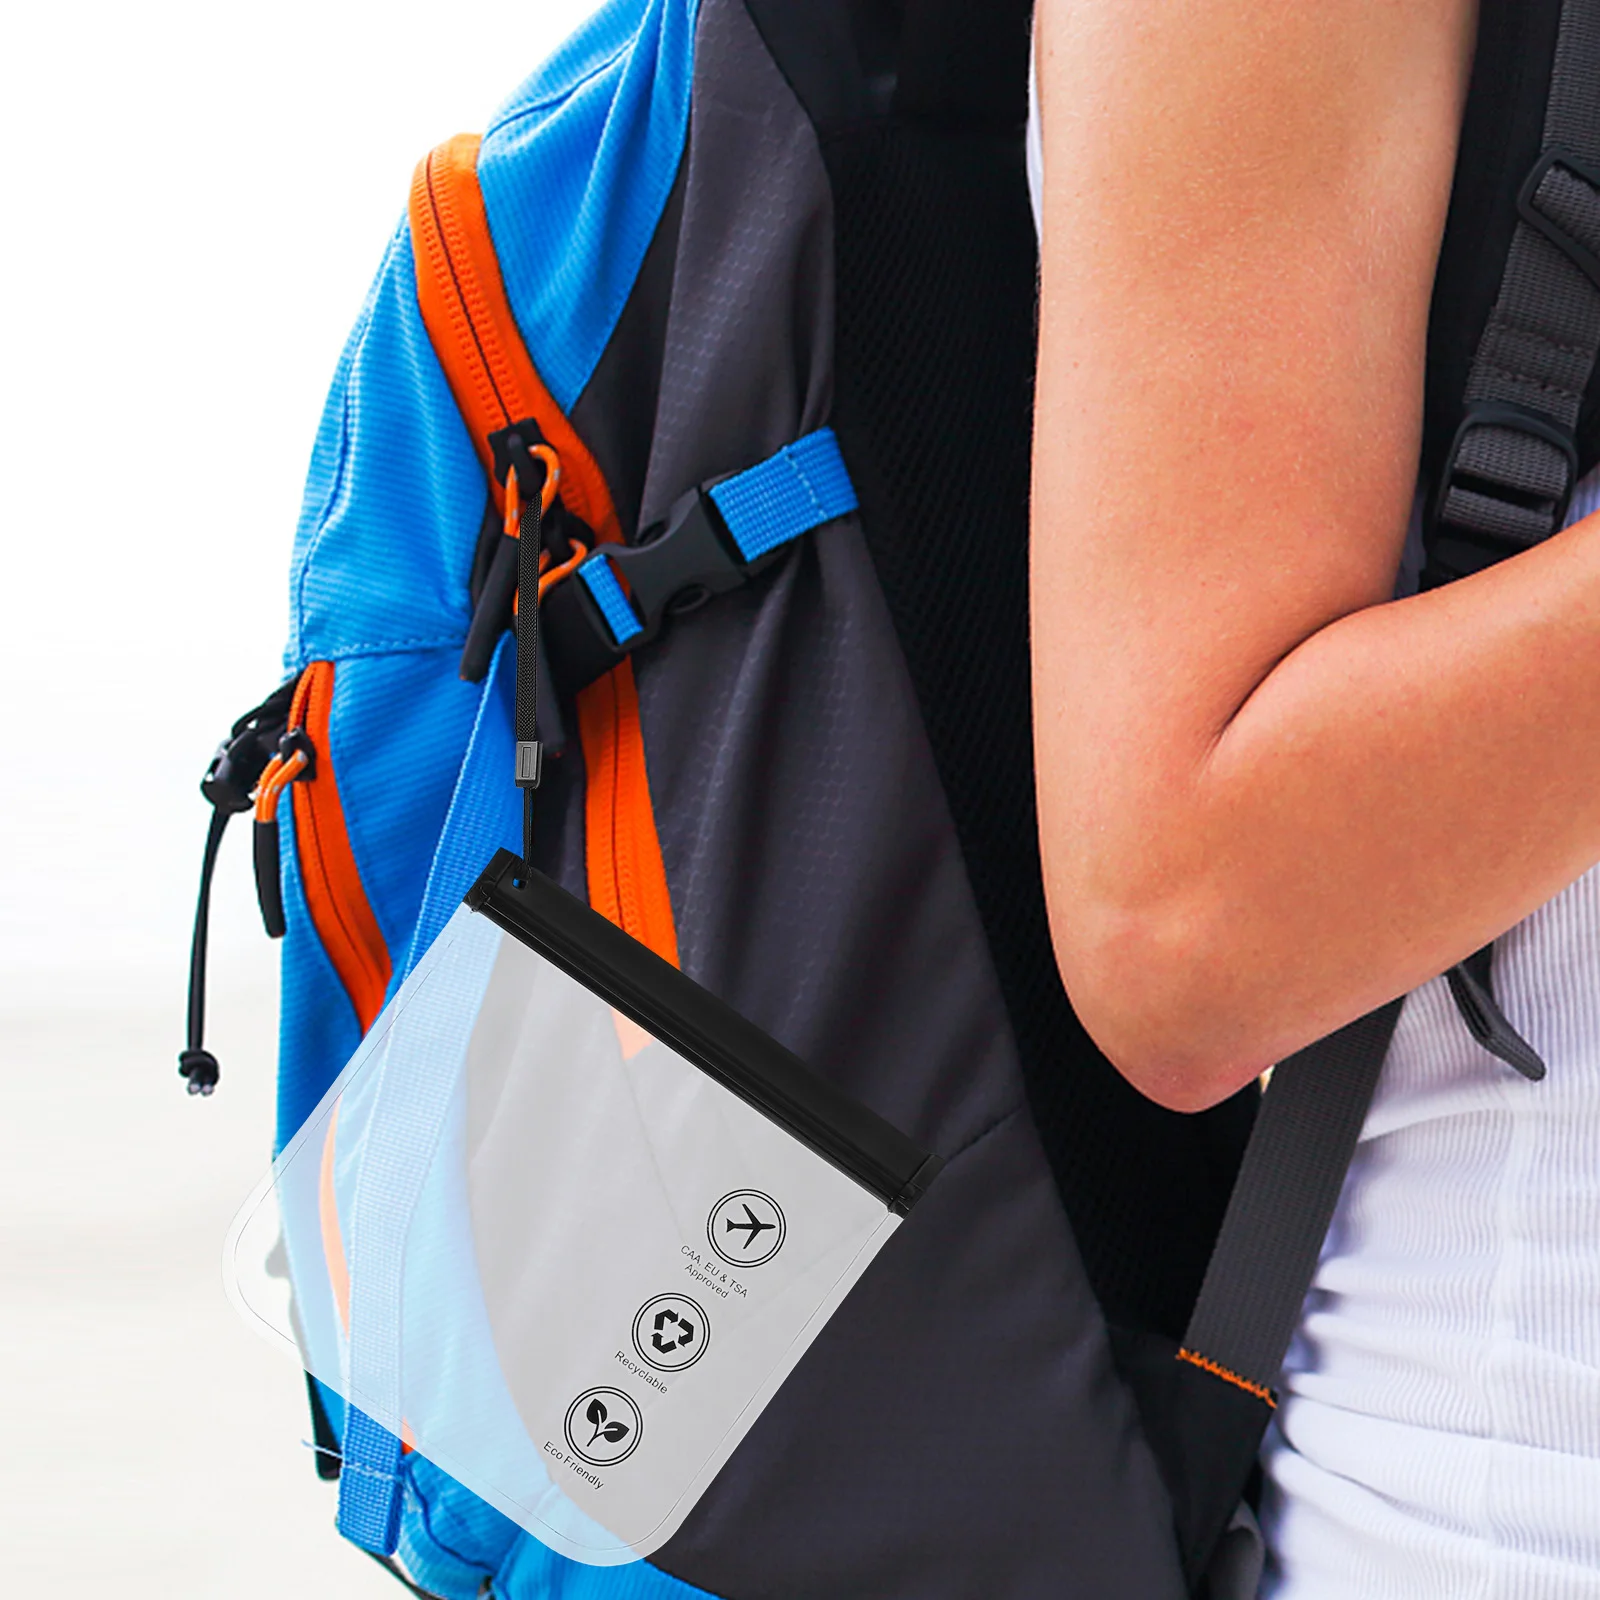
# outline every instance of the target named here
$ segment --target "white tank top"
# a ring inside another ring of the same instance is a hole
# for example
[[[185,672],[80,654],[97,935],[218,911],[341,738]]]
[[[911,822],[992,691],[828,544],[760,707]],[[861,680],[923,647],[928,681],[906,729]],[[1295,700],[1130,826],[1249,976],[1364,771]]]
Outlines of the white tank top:
[[[1548,1063],[1547,1079],[1531,1084],[1472,1042],[1441,977],[1407,998],[1282,1379],[1282,1404],[1264,1450],[1266,1485],[1262,1519],[1270,1553],[1262,1600],[1600,1600],[1600,867],[1595,868],[1497,942],[1493,984],[1505,1014]],[[1036,221],[1043,175],[1036,90],[1031,90],[1027,155]],[[1575,495],[1571,521],[1600,505],[1600,472]]]

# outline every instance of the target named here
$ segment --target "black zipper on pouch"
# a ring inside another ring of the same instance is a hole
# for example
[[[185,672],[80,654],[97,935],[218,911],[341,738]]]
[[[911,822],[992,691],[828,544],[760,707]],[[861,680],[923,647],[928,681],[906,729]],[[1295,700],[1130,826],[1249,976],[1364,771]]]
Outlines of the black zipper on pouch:
[[[635,939],[538,872],[524,874],[519,857],[501,849],[465,896],[466,904],[589,989],[878,1198],[897,1215],[907,1215],[944,1164],[850,1096],[825,1081],[769,1035]]]

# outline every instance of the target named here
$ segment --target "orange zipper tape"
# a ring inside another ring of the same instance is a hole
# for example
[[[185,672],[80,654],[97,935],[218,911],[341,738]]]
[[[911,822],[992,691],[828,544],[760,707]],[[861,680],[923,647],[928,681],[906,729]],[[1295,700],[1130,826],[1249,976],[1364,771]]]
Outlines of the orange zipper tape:
[[[435,350],[490,479],[498,508],[504,510],[504,488],[495,478],[488,437],[515,422],[532,416],[561,462],[563,503],[605,542],[619,541],[621,533],[609,491],[596,462],[544,385],[526,351],[505,291],[476,173],[480,137],[461,134],[436,148],[416,167],[408,213],[416,265],[418,304]]]
[[[532,417],[561,462],[560,499],[603,542],[618,542],[622,536],[608,487],[598,465],[540,379],[528,355],[506,295],[476,173],[480,139],[463,134],[434,149],[416,168],[409,213],[416,267],[418,301],[425,325],[504,513],[504,489],[495,478],[488,438],[513,422]],[[676,966],[678,945],[650,794],[632,663],[626,661],[576,696],[580,736],[586,768],[586,865],[591,906]]]
[[[333,662],[316,661],[307,666],[298,684],[288,720],[290,729],[304,729],[316,754],[311,774],[290,785],[301,879],[309,914],[335,972],[349,995],[364,1034],[382,1009],[392,970],[389,952],[367,898],[355,862],[335,776],[329,735],[335,671]]]

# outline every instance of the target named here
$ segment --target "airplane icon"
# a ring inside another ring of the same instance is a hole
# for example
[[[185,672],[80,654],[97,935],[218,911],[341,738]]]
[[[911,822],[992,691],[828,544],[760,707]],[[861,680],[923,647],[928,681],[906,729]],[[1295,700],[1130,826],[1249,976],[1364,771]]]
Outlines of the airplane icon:
[[[758,1267],[771,1260],[782,1249],[786,1235],[786,1220],[782,1208],[772,1196],[754,1188],[729,1192],[719,1200],[707,1219],[706,1238],[715,1253],[730,1265],[743,1270]],[[729,1235],[744,1235],[736,1243]]]
[[[747,1202],[743,1202],[743,1208],[747,1221],[739,1222],[730,1218],[725,1220],[725,1232],[742,1231],[747,1235],[741,1248],[749,1250],[762,1232],[775,1230],[776,1223],[761,1221],[753,1212]]]

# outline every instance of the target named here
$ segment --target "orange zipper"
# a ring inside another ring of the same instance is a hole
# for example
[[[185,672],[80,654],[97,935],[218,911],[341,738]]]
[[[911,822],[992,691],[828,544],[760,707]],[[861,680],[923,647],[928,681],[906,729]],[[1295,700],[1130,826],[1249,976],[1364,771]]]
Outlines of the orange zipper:
[[[542,382],[524,346],[505,292],[476,174],[480,138],[462,134],[433,150],[416,168],[408,211],[417,271],[417,299],[432,342],[491,482],[497,505],[504,511],[504,488],[497,478],[488,436],[531,416],[562,464],[561,500],[603,542],[620,541],[621,533],[608,488],[596,462]]]
[[[409,207],[419,307],[438,357],[488,474],[498,507],[504,512],[504,489],[496,476],[489,436],[531,417],[561,462],[560,499],[603,542],[620,542],[621,532],[609,489],[595,460],[544,385],[528,355],[504,290],[476,172],[480,139],[462,134],[433,150],[417,167]],[[678,964],[677,940],[649,788],[632,662],[625,661],[577,696],[579,729],[586,770],[586,867],[591,905],[665,959]]]
[[[297,686],[288,719],[289,732],[304,731],[314,752],[309,772],[290,784],[300,876],[310,918],[334,970],[349,995],[364,1034],[382,1009],[392,971],[391,959],[356,866],[331,758],[330,719],[335,673],[334,663],[316,660],[306,667]]]

